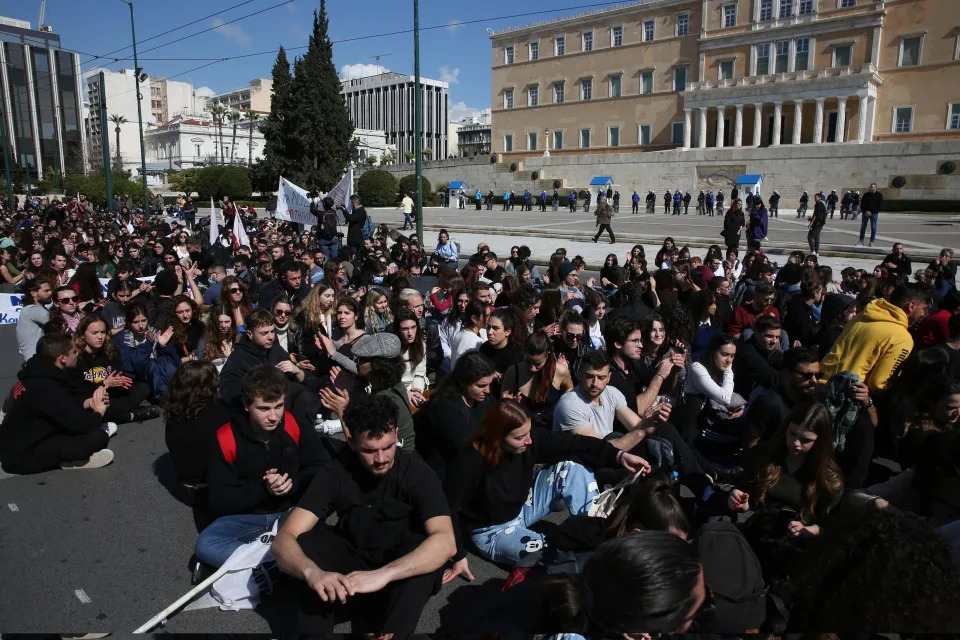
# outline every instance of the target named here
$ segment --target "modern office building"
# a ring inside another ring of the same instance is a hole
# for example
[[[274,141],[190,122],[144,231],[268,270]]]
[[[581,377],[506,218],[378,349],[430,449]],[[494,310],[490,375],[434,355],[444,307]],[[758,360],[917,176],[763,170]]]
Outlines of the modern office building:
[[[415,77],[386,71],[381,74],[342,81],[341,94],[344,98],[353,124],[358,129],[383,130],[387,135],[386,143],[397,148],[398,161],[404,161],[404,153],[413,153],[415,146]],[[421,135],[422,148],[432,150],[424,159],[440,159],[446,157],[449,96],[447,83],[439,81],[421,78],[421,98],[422,102]]]
[[[208,101],[210,105],[218,104],[236,111],[244,111],[251,110],[263,113],[269,113],[272,93],[272,79],[266,78],[257,78],[250,81],[248,86],[215,95]]]
[[[29,22],[0,17],[0,81],[2,96],[0,120],[6,136],[11,167],[15,173],[29,171],[33,179],[38,179],[51,172],[57,174],[82,172],[86,164],[86,152],[81,107],[80,63],[78,55],[61,49],[60,36],[49,30],[34,30]],[[4,163],[4,156],[0,153],[0,163]]]
[[[638,151],[664,149],[960,139],[960,2],[952,0],[647,0],[492,33],[493,151],[519,155],[541,155],[545,147],[557,154]]]
[[[491,153],[492,131],[490,121],[483,123],[460,124],[457,133],[458,140],[457,149],[457,155],[460,157],[468,157],[487,154]]]

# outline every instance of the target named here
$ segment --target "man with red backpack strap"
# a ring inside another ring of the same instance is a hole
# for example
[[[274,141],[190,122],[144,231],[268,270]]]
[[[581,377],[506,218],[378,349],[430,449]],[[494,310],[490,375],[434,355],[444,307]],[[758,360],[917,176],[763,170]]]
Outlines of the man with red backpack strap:
[[[213,512],[220,517],[202,531],[196,542],[195,553],[202,562],[213,567],[220,567],[237,548],[271,529],[274,522],[294,505],[318,467],[327,457],[311,425],[302,430],[290,413],[284,409],[287,381],[283,372],[269,365],[261,365],[248,370],[241,382],[242,411],[218,429],[212,446],[208,468],[208,499]]]

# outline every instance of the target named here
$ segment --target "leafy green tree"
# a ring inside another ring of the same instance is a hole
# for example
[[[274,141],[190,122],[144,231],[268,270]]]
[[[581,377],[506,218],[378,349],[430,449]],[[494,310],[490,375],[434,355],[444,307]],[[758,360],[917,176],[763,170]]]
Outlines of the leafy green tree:
[[[197,179],[200,169],[198,168],[189,168],[178,171],[167,171],[167,178],[168,182],[175,191],[185,193],[189,195],[196,191]]]
[[[223,164],[224,160],[222,151],[223,133],[222,127],[226,116],[228,112],[227,108],[219,104],[211,107],[210,111],[218,131],[218,136],[219,140],[217,146],[217,156],[219,164]]]
[[[364,172],[357,181],[357,192],[365,206],[378,207],[391,206],[396,203],[398,191],[397,181],[390,172],[378,169],[372,169]]]
[[[416,156],[414,152],[408,151],[403,154],[405,158],[408,162],[412,162],[414,161]]]
[[[232,124],[232,138],[230,150],[230,164],[233,164],[235,152],[236,139],[238,123],[245,117],[238,111],[232,111],[226,114],[226,118]]]
[[[294,133],[297,116],[292,97],[293,76],[284,48],[281,46],[272,70],[273,90],[270,113],[260,121],[259,129],[264,136],[265,142],[263,158],[256,163],[253,172],[253,181],[259,191],[276,191],[280,175],[293,180],[293,164],[290,159],[301,149]]]
[[[366,162],[369,166],[373,166],[377,164],[377,160],[378,160],[377,156],[373,155],[368,155],[365,160]]]
[[[416,174],[409,174],[401,178],[399,182],[399,187],[400,193],[407,193],[416,191]],[[421,182],[422,189],[421,193],[425,195],[432,193],[432,189],[431,184],[427,177],[423,175]]]

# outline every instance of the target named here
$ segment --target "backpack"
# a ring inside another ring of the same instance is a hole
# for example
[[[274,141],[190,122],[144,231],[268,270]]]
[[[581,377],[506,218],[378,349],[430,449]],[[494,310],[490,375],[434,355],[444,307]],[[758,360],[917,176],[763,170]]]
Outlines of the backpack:
[[[364,239],[371,238],[375,235],[375,226],[372,220],[372,218],[367,212],[363,225],[362,230],[362,234]]]
[[[337,217],[336,212],[325,212],[321,221],[321,226],[319,232],[320,237],[324,240],[331,240],[337,236]]]
[[[710,585],[715,605],[711,618],[705,625],[711,632],[721,634],[741,634],[748,631],[759,629],[766,619],[766,592],[760,562],[744,536],[733,523],[724,521],[711,521],[702,526],[695,536],[695,541],[700,557],[706,582]]]
[[[235,435],[231,427],[231,423],[228,422],[218,428],[216,434],[218,443],[225,460],[231,464],[235,462],[237,454],[237,448]],[[298,446],[300,442],[300,429],[294,417],[289,412],[285,411],[283,429],[294,441]]]

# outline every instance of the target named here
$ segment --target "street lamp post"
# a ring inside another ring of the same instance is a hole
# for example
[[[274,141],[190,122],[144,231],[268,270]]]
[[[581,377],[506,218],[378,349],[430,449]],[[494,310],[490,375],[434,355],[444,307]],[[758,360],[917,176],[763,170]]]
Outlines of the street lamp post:
[[[143,132],[143,124],[140,87],[140,68],[138,64],[135,31],[134,14],[133,3],[129,0],[119,0],[128,5],[130,11],[131,27],[131,31],[133,43],[134,64],[135,70],[134,75],[135,87],[137,95],[137,102],[141,164],[141,175],[143,191],[143,210],[145,213],[149,211],[149,196],[146,179],[147,181],[145,162],[145,150]]]

